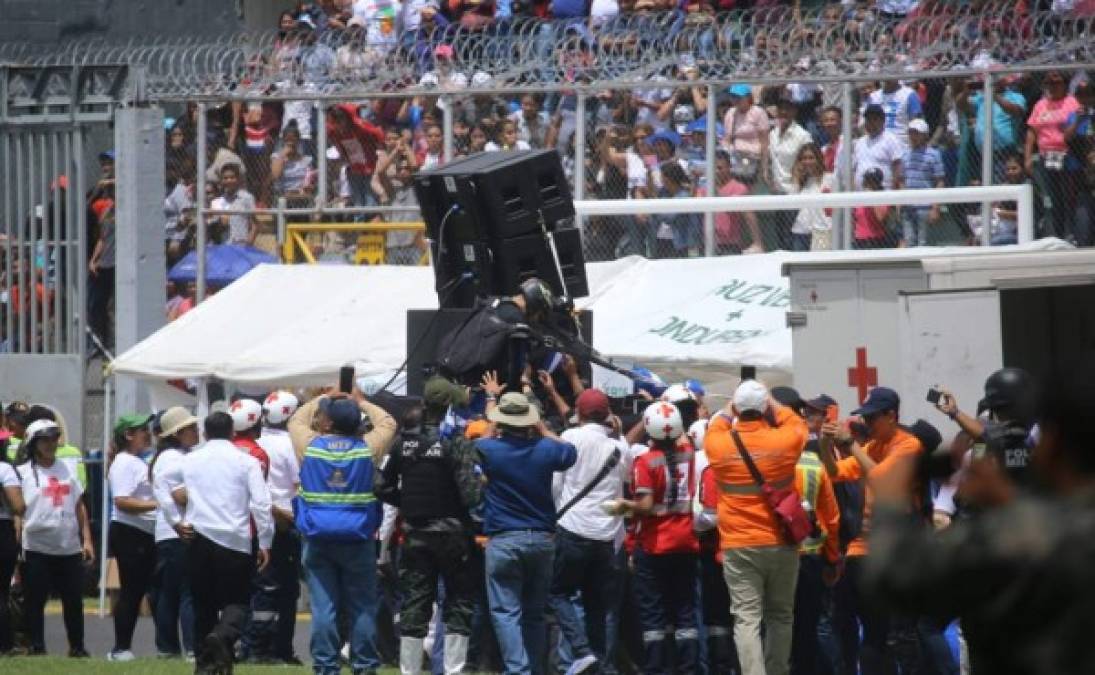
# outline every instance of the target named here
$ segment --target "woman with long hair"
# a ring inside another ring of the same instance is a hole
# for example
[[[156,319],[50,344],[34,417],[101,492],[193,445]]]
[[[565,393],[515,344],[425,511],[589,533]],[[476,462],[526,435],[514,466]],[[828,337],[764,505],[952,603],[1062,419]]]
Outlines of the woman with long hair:
[[[108,477],[113,506],[109,535],[110,549],[117,563],[120,582],[120,593],[114,612],[115,644],[106,659],[113,661],[130,661],[135,658],[130,649],[142,599],[149,591],[155,563],[154,529],[157,504],[153,495],[148,466],[144,458],[150,451],[149,415],[130,415],[120,417],[114,427],[114,441],[118,449],[109,468]]]
[[[832,191],[832,176],[824,172],[824,158],[816,143],[806,143],[799,151],[792,169],[792,189],[790,194],[819,194]],[[827,250],[831,248],[832,221],[825,209],[814,207],[799,209],[791,229],[792,251],[808,251],[812,248]]]
[[[197,419],[185,408],[176,407],[166,410],[160,419],[160,430],[156,453],[148,469],[157,505],[154,535],[155,539],[156,563],[153,578],[153,593],[156,600],[154,614],[156,648],[160,656],[192,655],[194,651],[193,628],[193,609],[186,565],[186,542],[181,539],[178,529],[182,519],[180,507],[173,498],[172,491],[181,485],[181,470],[183,457],[199,442]],[[181,645],[179,639],[180,627],[182,636]]]
[[[85,565],[94,563],[95,553],[87,507],[82,499],[83,489],[74,471],[68,463],[58,460],[57,451],[61,431],[56,422],[44,419],[29,424],[21,452],[28,460],[17,468],[25,506],[22,534],[23,560],[22,575],[25,598],[25,618],[30,638],[32,655],[45,655],[44,608],[51,589],[60,596],[70,657],[85,657],[82,588]]]

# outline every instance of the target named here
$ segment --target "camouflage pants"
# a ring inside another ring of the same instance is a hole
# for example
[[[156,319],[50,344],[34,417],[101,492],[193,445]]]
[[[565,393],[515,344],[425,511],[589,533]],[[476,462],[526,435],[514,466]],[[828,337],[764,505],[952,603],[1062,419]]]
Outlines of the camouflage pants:
[[[470,625],[476,588],[475,583],[476,575],[472,564],[471,547],[475,545],[471,537],[464,533],[428,532],[411,531],[407,534],[401,550],[400,567],[400,584],[403,600],[400,616],[400,631],[404,637],[425,638],[436,598],[439,578],[444,583],[445,595],[442,612],[447,633],[467,636],[471,633]]]

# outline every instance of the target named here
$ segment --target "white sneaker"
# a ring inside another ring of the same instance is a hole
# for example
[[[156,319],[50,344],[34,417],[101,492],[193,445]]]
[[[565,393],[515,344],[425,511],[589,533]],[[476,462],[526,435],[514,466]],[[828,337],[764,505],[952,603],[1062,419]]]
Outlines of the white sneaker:
[[[578,675],[586,671],[597,664],[597,658],[593,655],[587,655],[587,656],[580,658],[573,662],[566,672],[566,675]]]
[[[756,254],[761,254],[766,252],[762,245],[754,243],[750,246],[742,251],[742,253],[747,255]]]
[[[106,655],[106,660],[114,662],[129,662],[135,660],[135,655],[129,650],[113,651],[113,650]]]

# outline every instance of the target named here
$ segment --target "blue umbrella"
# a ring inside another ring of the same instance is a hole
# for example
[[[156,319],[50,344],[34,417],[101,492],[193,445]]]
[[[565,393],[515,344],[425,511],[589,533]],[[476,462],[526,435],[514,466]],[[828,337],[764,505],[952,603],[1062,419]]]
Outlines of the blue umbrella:
[[[260,250],[251,247],[231,244],[209,246],[206,250],[206,282],[213,285],[225,286],[237,280],[259,264],[278,262],[274,257]],[[178,283],[196,282],[198,264],[197,251],[192,251],[173,266],[168,275],[169,280]]]

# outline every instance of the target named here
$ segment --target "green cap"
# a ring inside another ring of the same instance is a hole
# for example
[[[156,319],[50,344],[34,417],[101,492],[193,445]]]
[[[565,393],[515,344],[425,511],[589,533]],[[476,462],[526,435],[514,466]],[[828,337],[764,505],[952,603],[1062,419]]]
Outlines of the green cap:
[[[450,381],[440,376],[434,376],[425,383],[423,400],[426,406],[435,409],[443,409],[452,406],[465,406],[468,402],[468,394],[466,388]]]
[[[115,423],[113,430],[115,435],[121,434],[130,430],[145,427],[151,422],[154,416],[149,414],[128,413],[119,417]]]

